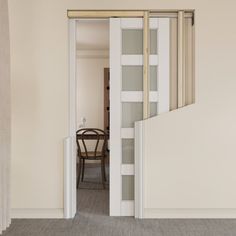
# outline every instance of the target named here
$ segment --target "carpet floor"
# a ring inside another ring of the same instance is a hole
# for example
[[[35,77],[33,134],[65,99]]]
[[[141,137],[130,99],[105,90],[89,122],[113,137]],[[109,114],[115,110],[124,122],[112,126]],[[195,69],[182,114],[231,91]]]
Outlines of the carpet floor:
[[[7,231],[2,234],[2,236],[236,236],[236,220],[230,219],[199,219],[195,220],[191,219],[181,219],[141,220],[134,219],[133,217],[108,217],[109,207],[109,198],[108,183],[105,191],[102,186],[97,177],[101,175],[97,167],[87,167],[85,174],[85,181],[81,183],[78,192],[78,212],[74,219],[69,220],[61,219],[17,219],[13,220],[11,225]]]

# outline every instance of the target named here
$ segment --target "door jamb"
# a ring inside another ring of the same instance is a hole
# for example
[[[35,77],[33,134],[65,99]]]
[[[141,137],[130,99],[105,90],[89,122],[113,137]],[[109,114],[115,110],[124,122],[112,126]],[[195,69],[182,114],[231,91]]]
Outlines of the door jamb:
[[[64,218],[70,219],[74,217],[76,213],[76,159],[77,155],[76,142],[76,123],[77,125],[76,118],[77,113],[76,110],[77,109],[76,102],[76,19],[68,19],[69,51],[69,70],[68,99],[68,103],[69,108],[68,113],[68,130],[69,128],[68,136],[64,140]]]

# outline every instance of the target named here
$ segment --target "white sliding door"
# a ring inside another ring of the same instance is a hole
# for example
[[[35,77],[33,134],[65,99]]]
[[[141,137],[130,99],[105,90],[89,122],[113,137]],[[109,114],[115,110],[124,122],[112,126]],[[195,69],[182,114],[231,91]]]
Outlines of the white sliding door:
[[[110,211],[111,215],[126,215],[130,216],[134,215],[134,122],[143,119],[143,73],[142,69],[143,53],[143,39],[142,18],[110,18],[110,59],[111,103],[111,152],[110,156],[111,168],[110,182],[111,180],[110,199]],[[113,185],[115,181],[117,185]]]
[[[110,160],[110,215],[134,216],[134,142],[134,130],[135,122],[143,120],[144,108],[143,98],[144,92],[143,69],[143,18],[110,18],[110,83],[111,91],[110,95],[111,109],[111,126],[110,143],[111,147]],[[150,18],[149,27],[149,49],[150,53],[149,58],[149,78],[148,95],[150,107],[148,117],[156,115],[169,110],[169,30],[168,19],[161,20],[156,18]]]

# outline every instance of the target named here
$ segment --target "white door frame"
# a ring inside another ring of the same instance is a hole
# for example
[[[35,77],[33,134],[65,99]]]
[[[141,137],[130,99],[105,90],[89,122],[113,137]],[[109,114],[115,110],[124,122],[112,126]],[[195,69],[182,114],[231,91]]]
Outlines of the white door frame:
[[[68,118],[69,122],[69,136],[64,139],[64,205],[64,218],[72,218],[75,216],[77,209],[76,205],[77,201],[76,177],[76,163],[77,155],[76,138],[77,124],[76,120],[77,112],[77,84],[76,65],[77,61],[76,54],[76,23],[79,19],[68,19],[69,33],[69,89],[68,93],[69,101],[69,114]],[[118,169],[117,161],[119,164],[121,157],[114,160],[110,160],[110,189],[109,187],[110,195],[110,216],[121,216],[121,183],[120,179],[121,175],[121,171],[119,167]],[[112,140],[117,138],[113,134],[118,131],[116,127],[116,130],[110,134],[111,146],[112,148]],[[116,97],[114,97],[111,102],[111,108],[116,106],[112,106],[112,101],[116,101]],[[110,152],[112,153],[118,151],[111,148]],[[117,126],[112,124],[111,124],[111,130]],[[113,120],[112,116],[110,120]],[[117,187],[119,184],[120,188]],[[115,122],[117,119],[114,119]]]
[[[77,110],[77,106],[76,102],[77,98],[77,88],[76,84],[77,79],[76,70],[76,23],[78,19],[68,19],[69,37],[69,89],[68,93],[69,101],[69,114],[68,118],[69,122],[69,135],[64,140],[64,214],[64,218],[72,218],[75,216],[77,209],[76,204],[77,200],[76,177],[76,154],[77,150],[76,145],[76,136],[77,124],[76,120]],[[110,98],[111,102],[111,116],[110,148],[110,155],[116,157],[112,159],[110,157],[110,178],[109,199],[110,197],[109,214],[112,216],[121,216],[134,215],[133,204],[134,206],[134,201],[122,201],[121,192],[122,188],[121,183],[121,177],[123,172],[130,174],[130,170],[133,174],[133,165],[130,165],[130,168],[123,170],[121,167],[121,158],[120,147],[116,148],[117,144],[117,137],[119,140],[121,135],[120,124],[119,126],[120,119],[117,115],[117,108],[120,103],[120,92],[117,93],[117,82],[119,85],[121,71],[115,66],[112,67],[116,69],[111,71],[111,95],[113,90],[113,96]],[[120,57],[120,50],[117,51],[116,39],[111,41],[115,41],[110,47],[116,50],[112,51],[113,57],[110,58],[110,66],[120,63],[116,60]],[[114,39],[114,35],[120,36],[120,28],[114,27],[113,32],[110,31],[110,38]],[[119,55],[114,56],[118,51]]]
[[[68,127],[69,131],[68,137],[64,138],[64,218],[73,218],[76,213],[76,198],[77,200],[76,191],[76,160],[77,156],[76,139],[76,133],[77,125],[76,118],[77,114],[76,97],[76,92],[77,88],[76,83],[76,27],[76,19],[68,19],[68,25],[69,33],[68,31],[69,41],[69,84],[68,95],[69,101],[68,119],[69,123]]]
[[[68,22],[69,34],[69,89],[68,93],[69,101],[69,109],[68,113],[69,127],[68,137],[64,139],[64,211],[64,218],[73,218],[76,213],[77,192],[76,185],[76,160],[77,156],[76,137],[77,124],[76,120],[77,110],[76,102],[77,98],[76,73],[76,23],[79,18],[69,18]],[[135,183],[135,213],[136,217],[142,218],[143,199],[142,196],[143,190],[142,177],[142,161],[144,150],[142,149],[143,145],[143,127],[140,123],[135,126],[135,145]],[[112,160],[110,164],[110,215],[114,216],[129,215],[125,210],[130,205],[124,204],[124,213],[122,213],[121,194],[121,176],[122,172],[121,163],[121,155],[117,155],[120,157],[116,160]],[[163,50],[158,53],[162,54],[163,51],[163,57],[159,54],[159,65],[162,69],[159,70],[159,74],[161,78],[168,78],[169,64],[167,63],[169,54],[164,52],[169,50],[167,40],[169,36],[167,28],[163,26],[165,37],[160,40]],[[159,80],[159,87],[163,87],[163,92],[159,93],[158,100],[160,106],[158,114],[169,110],[169,79],[167,80]],[[114,108],[117,101],[120,103],[120,98],[116,101],[115,94],[113,98],[114,105],[111,98],[111,111],[112,109],[112,103]],[[119,126],[116,128],[115,122],[111,123],[111,129],[115,129],[119,128],[118,134],[121,131]],[[111,143],[117,138],[111,133]],[[115,87],[116,81],[113,80],[113,84],[110,88]],[[111,119],[117,120],[117,118],[113,117],[111,113]],[[118,62],[110,60],[110,64]],[[117,150],[111,150],[111,154],[117,151]],[[120,74],[117,70],[116,78]],[[147,70],[148,63],[144,66]],[[162,21],[165,26],[166,21]],[[120,79],[117,79],[117,83],[119,83]],[[137,143],[139,147],[137,150]]]

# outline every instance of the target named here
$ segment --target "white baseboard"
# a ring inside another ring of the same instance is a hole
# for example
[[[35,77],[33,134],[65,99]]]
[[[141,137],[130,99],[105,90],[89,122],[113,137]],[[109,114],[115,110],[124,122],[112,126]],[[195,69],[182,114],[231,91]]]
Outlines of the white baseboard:
[[[210,219],[212,218],[216,219],[225,218],[230,218],[235,219],[236,217],[236,209],[230,209],[232,208],[226,209],[221,209],[213,208],[211,209],[144,209],[143,216],[143,218],[161,219],[172,218],[181,219],[185,218],[190,219]]]
[[[63,208],[47,209],[26,209],[14,208],[16,209],[11,209],[11,217],[14,219],[52,219],[59,219],[64,218],[64,212]]]

